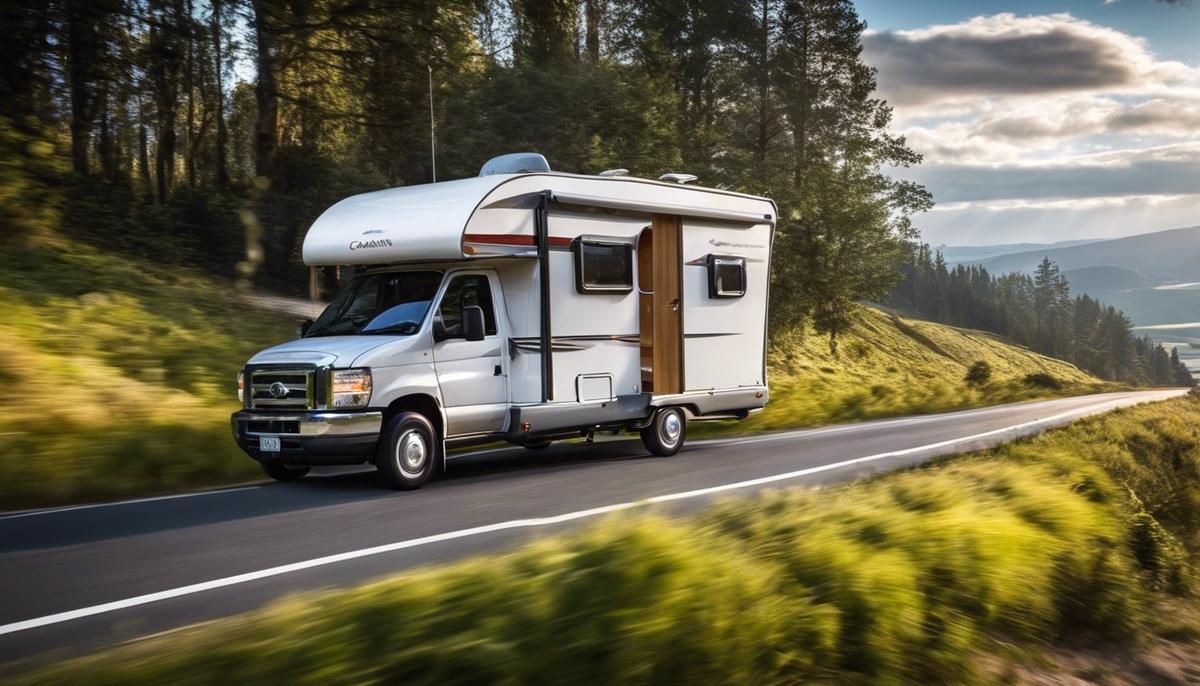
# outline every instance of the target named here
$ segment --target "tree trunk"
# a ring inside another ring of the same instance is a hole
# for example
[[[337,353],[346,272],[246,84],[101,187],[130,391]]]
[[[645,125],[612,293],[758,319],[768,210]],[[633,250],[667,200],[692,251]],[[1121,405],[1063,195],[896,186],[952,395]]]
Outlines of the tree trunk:
[[[768,130],[769,122],[770,37],[769,8],[770,0],[761,0],[761,39],[758,70],[758,86],[759,104],[758,111],[756,156],[758,164],[758,175],[761,182],[766,180],[766,162],[769,134]]]
[[[145,196],[149,197],[153,195],[154,191],[150,170],[150,165],[148,149],[148,136],[146,124],[146,115],[144,102],[139,94],[138,99],[138,160],[139,174]]]
[[[110,115],[111,107],[110,99],[111,83],[105,81],[101,84],[96,104],[99,111],[99,133],[97,150],[101,171],[106,178],[114,181],[117,177],[116,157],[112,132],[112,124]]]
[[[275,30],[270,13],[270,0],[253,0],[255,34],[257,46],[256,64],[258,75],[255,90],[257,113],[255,136],[255,170],[257,176],[271,178],[273,174],[278,135],[278,96],[275,78],[276,39]]]
[[[192,0],[186,0],[185,7],[185,15],[181,17],[180,28],[187,43],[186,50],[186,61],[184,77],[184,86],[187,96],[187,114],[185,126],[185,167],[188,187],[194,187],[196,182],[195,151],[195,133],[194,128],[195,114],[194,81],[194,57],[193,4]]]
[[[227,159],[227,141],[228,135],[225,119],[222,68],[223,68],[222,35],[220,23],[220,16],[222,8],[222,0],[211,0],[212,10],[211,28],[215,60],[215,112],[217,128],[216,135],[216,185],[223,188],[228,186],[229,182]]]
[[[585,48],[588,63],[592,65],[598,64],[600,59],[600,30],[604,0],[585,0],[586,14]]]
[[[68,0],[65,5],[66,15],[66,43],[70,106],[69,128],[70,132],[73,170],[78,174],[85,175],[89,172],[88,154],[91,132],[92,96],[90,78],[92,66],[90,62],[97,38],[94,18],[88,10],[88,0]]]
[[[811,29],[810,19],[806,14],[801,17],[800,26],[800,44],[799,67],[801,72],[796,87],[800,89],[800,101],[796,108],[793,136],[794,140],[795,162],[794,179],[797,195],[802,197],[803,182],[807,164],[807,126],[812,94],[809,53],[809,41]]]

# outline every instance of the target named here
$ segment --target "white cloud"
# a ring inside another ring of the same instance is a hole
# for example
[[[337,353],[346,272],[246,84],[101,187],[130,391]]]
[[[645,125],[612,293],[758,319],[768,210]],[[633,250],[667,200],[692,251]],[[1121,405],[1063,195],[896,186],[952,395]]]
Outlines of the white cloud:
[[[925,164],[894,173],[926,184],[939,205],[917,220],[927,241],[956,244],[1054,240],[1133,233],[1200,223],[1200,68],[1156,57],[1146,40],[1066,14],[1031,16],[1000,14],[921,29],[868,34],[864,39],[864,58],[878,69],[880,94],[896,107],[895,129],[906,136],[911,147],[925,156]]]
[[[1200,189],[1200,142],[1189,142],[1144,149],[1109,151],[1049,160],[1017,160],[1001,164],[943,163],[926,164],[896,173],[927,185],[937,202],[966,202],[1032,199],[1042,200],[1057,199],[1191,194]]]
[[[1200,224],[1200,194],[1171,196],[1134,196],[1112,199],[1093,199],[1037,202],[1033,201],[969,203],[939,205],[937,209],[918,218],[923,240],[935,245],[979,245],[1016,242],[1046,243],[1060,240],[1113,238],[1133,234]]]
[[[1019,17],[1009,13],[974,18],[961,23],[914,30],[868,33],[864,38],[864,58],[879,69],[880,90],[889,101],[898,105],[926,105],[1000,96],[1050,94],[1069,92],[1113,92],[1134,93],[1196,79],[1197,70],[1183,63],[1158,59],[1140,38],[1064,14]]]

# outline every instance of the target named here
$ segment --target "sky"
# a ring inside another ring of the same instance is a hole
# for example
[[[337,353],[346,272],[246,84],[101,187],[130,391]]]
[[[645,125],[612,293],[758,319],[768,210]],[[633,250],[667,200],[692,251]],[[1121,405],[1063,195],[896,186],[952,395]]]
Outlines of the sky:
[[[916,219],[924,240],[934,245],[975,245],[1114,237],[1200,224],[1200,2],[1149,0],[904,0],[855,0],[860,16],[868,23],[863,56],[878,72],[879,93],[895,108],[893,126],[925,160],[921,165],[895,173],[925,183],[938,205]]]

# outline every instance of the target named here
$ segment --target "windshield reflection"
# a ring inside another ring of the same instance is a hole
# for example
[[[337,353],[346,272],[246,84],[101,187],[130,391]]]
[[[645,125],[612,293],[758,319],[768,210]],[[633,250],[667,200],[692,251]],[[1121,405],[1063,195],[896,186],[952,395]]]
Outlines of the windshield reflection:
[[[320,315],[305,334],[305,338],[320,336],[366,334],[411,335],[418,331],[442,280],[442,273],[437,271],[405,271],[368,274],[354,278]]]

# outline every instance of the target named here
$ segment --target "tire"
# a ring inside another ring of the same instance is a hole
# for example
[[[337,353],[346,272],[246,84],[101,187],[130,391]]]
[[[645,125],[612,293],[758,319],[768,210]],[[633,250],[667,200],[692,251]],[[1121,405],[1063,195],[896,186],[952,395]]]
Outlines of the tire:
[[[416,490],[430,480],[441,458],[440,442],[432,425],[423,415],[412,412],[400,412],[389,421],[381,435],[377,451],[376,466],[382,480],[388,487],[399,490]]]
[[[549,447],[553,443],[550,441],[538,441],[540,442],[535,442],[524,444],[524,448],[531,450],[543,450]]]
[[[682,447],[686,438],[686,415],[682,409],[677,407],[666,407],[658,410],[648,426],[640,431],[641,438],[646,448],[654,455],[665,457],[674,456]]]
[[[305,465],[286,465],[275,461],[263,462],[262,467],[265,473],[274,480],[283,482],[300,480],[303,477],[310,471],[310,467]]]

